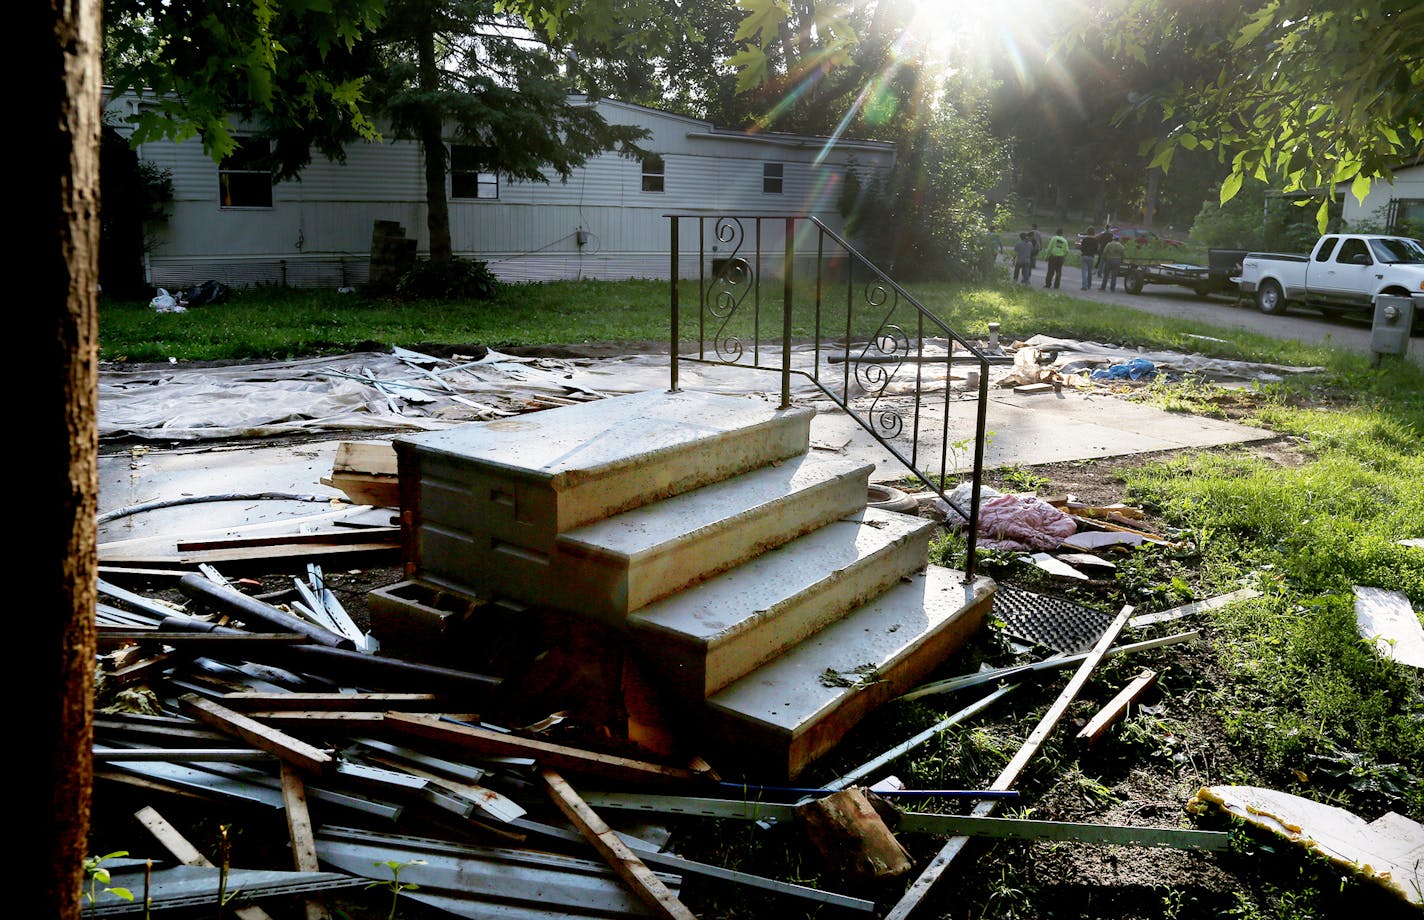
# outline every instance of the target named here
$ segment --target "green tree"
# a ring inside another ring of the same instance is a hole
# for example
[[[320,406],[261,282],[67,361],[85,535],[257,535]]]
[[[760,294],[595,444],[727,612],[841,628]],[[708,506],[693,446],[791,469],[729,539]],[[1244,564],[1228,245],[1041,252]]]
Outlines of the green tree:
[[[550,170],[565,180],[591,156],[609,149],[636,156],[642,128],[609,124],[594,108],[568,95],[571,87],[558,56],[566,34],[577,33],[586,47],[598,43],[626,47],[633,34],[620,27],[643,6],[595,4],[610,18],[596,29],[587,25],[592,8],[546,6],[539,4],[500,4],[490,0],[390,0],[385,20],[377,36],[382,67],[375,93],[397,136],[417,139],[423,151],[431,261],[447,261],[452,253],[446,188],[449,160],[446,138],[464,146],[469,155],[462,168],[495,173],[516,179],[548,182]],[[529,29],[530,21],[544,24],[536,33]]]
[[[1418,162],[1424,153],[1424,5],[1412,0],[1262,0],[1112,0],[1099,14],[1106,47],[1117,56],[1144,61],[1150,48],[1166,39],[1203,66],[1203,77],[1182,80],[1138,100],[1138,107],[1156,111],[1172,130],[1153,145],[1154,164],[1167,168],[1177,150],[1210,149],[1230,169],[1219,199],[1228,202],[1250,177],[1263,181],[1279,175],[1284,192],[1309,192],[1317,202],[1316,227],[1325,231],[1335,188],[1344,183],[1362,200],[1373,181],[1389,177],[1399,164]]]
[[[217,161],[235,149],[234,132],[238,124],[272,141],[272,169],[276,177],[292,177],[310,161],[312,148],[339,160],[348,141],[379,136],[367,110],[365,91],[373,61],[366,40],[381,19],[384,0],[272,0],[262,3],[234,4],[213,0],[171,3],[166,0],[105,0],[105,76],[115,95],[130,91],[144,94],[145,103],[133,125],[132,143],[199,136],[207,153]]]

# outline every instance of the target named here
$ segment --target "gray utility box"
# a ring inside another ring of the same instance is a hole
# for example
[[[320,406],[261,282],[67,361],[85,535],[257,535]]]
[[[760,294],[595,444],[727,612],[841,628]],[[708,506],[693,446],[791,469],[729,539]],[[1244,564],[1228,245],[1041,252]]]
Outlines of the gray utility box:
[[[1418,305],[1412,297],[1383,295],[1377,295],[1374,300],[1374,310],[1370,349],[1376,361],[1381,354],[1402,355],[1406,354],[1414,318],[1414,311]]]

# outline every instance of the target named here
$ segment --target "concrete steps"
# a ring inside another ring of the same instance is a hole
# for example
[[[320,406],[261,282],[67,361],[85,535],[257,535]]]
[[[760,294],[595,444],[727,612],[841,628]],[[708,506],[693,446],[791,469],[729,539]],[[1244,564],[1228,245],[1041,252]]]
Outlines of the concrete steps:
[[[795,778],[807,765],[832,747],[872,709],[908,690],[969,639],[981,627],[993,602],[993,581],[981,577],[966,585],[961,572],[934,566],[928,567],[710,697],[707,702],[710,749],[739,751],[738,762],[754,773]]]
[[[635,612],[628,619],[633,644],[684,706],[701,702],[745,674],[767,662],[923,567],[934,526],[927,520],[865,508],[856,515],[837,521],[750,561],[718,577]]]
[[[958,572],[925,565],[934,524],[916,517],[866,508],[870,466],[809,453],[810,409],[777,410],[759,399],[653,391],[397,439],[406,568],[413,584],[563,610],[613,626],[678,713],[687,736],[720,770],[777,781],[795,777],[874,708],[929,672],[979,628],[992,603],[993,583],[985,578],[966,586]]]

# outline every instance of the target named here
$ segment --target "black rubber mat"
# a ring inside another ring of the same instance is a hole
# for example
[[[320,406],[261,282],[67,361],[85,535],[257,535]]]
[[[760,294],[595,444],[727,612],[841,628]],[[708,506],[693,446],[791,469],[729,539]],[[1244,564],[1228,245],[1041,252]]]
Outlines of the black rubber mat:
[[[1066,600],[1037,594],[1000,583],[997,588],[993,609],[994,615],[1005,623],[1005,631],[1014,638],[1037,644],[1061,653],[1072,654],[1090,650],[1114,619],[1112,614],[1082,606]]]

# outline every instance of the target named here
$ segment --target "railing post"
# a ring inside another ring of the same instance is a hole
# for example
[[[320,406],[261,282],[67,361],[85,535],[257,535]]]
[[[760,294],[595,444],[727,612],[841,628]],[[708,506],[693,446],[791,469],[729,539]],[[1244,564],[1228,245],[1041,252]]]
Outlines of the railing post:
[[[785,223],[785,242],[783,300],[782,368],[781,379],[781,409],[791,408],[791,366],[793,279],[794,241],[795,226],[793,218],[786,218]]]
[[[676,216],[670,216],[670,289],[671,327],[670,392],[678,392],[680,322],[679,311],[679,227],[680,219]]]

